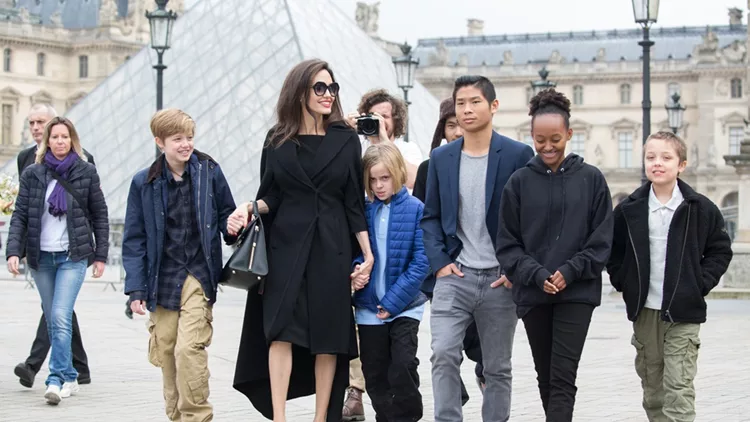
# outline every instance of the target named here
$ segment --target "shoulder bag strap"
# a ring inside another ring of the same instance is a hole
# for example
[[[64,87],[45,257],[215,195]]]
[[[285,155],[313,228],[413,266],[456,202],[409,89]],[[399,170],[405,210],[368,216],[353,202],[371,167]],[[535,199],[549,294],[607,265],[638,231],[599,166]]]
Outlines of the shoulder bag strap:
[[[49,170],[52,176],[58,183],[62,185],[65,190],[77,201],[85,213],[86,219],[90,221],[90,217],[88,207],[84,206],[85,202],[79,194],[69,182],[64,179],[57,173],[54,170],[50,169]]]

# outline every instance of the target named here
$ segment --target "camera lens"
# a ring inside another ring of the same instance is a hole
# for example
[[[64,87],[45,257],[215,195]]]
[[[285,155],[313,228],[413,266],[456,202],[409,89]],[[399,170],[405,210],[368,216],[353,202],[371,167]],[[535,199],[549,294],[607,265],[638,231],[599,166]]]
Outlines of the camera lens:
[[[379,133],[379,122],[377,119],[370,117],[364,117],[357,120],[357,132],[362,135],[367,136],[377,136]]]

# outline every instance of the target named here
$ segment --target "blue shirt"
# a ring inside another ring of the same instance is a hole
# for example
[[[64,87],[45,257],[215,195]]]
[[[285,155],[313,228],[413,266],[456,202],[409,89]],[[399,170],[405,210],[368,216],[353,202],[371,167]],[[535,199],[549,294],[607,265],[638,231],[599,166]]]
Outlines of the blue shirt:
[[[371,274],[370,282],[374,286],[376,294],[379,300],[385,296],[386,292],[385,270],[387,265],[388,253],[388,230],[390,218],[390,204],[384,204],[375,212],[375,217],[376,221],[370,223],[374,226],[377,255],[375,261],[375,266]],[[385,320],[381,320],[376,316],[377,314],[368,309],[360,307],[356,308],[355,320],[358,325],[382,325],[401,317],[408,317],[421,322],[425,306],[423,303],[422,305],[406,310],[398,315],[392,316]]]

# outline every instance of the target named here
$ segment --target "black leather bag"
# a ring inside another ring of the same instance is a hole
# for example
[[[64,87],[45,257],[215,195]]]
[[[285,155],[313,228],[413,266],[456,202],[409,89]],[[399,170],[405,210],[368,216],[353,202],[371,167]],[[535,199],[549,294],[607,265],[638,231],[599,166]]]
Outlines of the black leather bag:
[[[220,279],[219,284],[245,290],[250,290],[263,283],[268,273],[268,265],[265,234],[263,225],[257,209],[257,203],[253,201],[253,219],[240,234],[235,244],[236,248],[224,267]]]

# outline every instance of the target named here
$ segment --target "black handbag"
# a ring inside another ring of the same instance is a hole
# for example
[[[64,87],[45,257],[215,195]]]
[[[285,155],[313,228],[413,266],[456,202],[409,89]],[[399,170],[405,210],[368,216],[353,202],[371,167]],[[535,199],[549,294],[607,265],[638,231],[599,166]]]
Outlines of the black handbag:
[[[240,234],[234,246],[236,248],[227,262],[222,271],[219,283],[227,286],[245,290],[250,290],[263,283],[268,273],[268,265],[265,234],[263,224],[257,209],[257,203],[253,200],[253,219]]]

